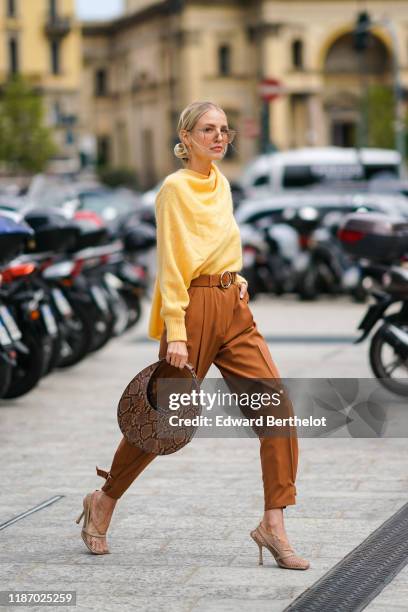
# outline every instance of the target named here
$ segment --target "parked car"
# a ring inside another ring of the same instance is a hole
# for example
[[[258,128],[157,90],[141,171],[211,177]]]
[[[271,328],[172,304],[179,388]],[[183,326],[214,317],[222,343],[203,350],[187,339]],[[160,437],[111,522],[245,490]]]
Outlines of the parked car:
[[[62,204],[63,208],[67,209],[71,212],[86,211],[90,211],[95,213],[101,217],[108,226],[111,231],[115,232],[126,224],[140,208],[141,201],[138,195],[128,189],[108,189],[104,187],[78,191],[75,197],[68,200]]]
[[[318,184],[326,184],[336,181],[355,181],[368,180],[374,177],[391,178],[401,178],[401,155],[394,150],[367,148],[360,149],[337,147],[314,147],[312,148],[302,148],[281,152],[264,154],[257,157],[244,168],[241,178],[235,182],[247,196],[252,196],[256,193],[275,193],[286,190],[303,188]]]

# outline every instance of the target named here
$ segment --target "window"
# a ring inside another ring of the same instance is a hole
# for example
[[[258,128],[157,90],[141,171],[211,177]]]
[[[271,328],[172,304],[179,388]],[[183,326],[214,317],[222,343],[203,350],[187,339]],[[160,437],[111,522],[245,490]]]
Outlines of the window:
[[[7,16],[10,17],[15,17],[16,15],[16,4],[17,0],[7,0]]]
[[[218,70],[219,74],[224,76],[231,74],[231,50],[229,45],[221,45],[218,50]]]
[[[55,19],[57,15],[57,0],[49,0],[49,14],[52,19]]]
[[[56,75],[60,74],[60,41],[55,39],[51,41],[50,45],[51,59],[51,70],[52,74]]]
[[[95,71],[95,96],[107,96],[107,73],[106,69],[102,68]]]
[[[352,163],[326,163],[322,162],[303,166],[290,165],[283,167],[283,173],[282,186],[285,188],[296,188],[329,183],[343,180],[344,181],[364,180],[364,169],[359,163],[354,164]],[[367,170],[365,176],[368,177]]]
[[[319,183],[323,181],[313,174],[310,165],[301,166],[291,165],[289,166],[285,166],[283,170],[283,187],[286,188],[304,187]]]
[[[385,164],[368,164],[364,166],[365,179],[369,180],[376,177],[377,174],[380,178],[384,174],[393,178],[399,178],[399,169],[398,165],[383,163]]]
[[[109,136],[99,136],[97,139],[97,165],[101,167],[109,165],[110,161],[110,147],[111,145]]]
[[[243,223],[249,223],[253,225],[258,228],[271,226],[275,223],[279,223],[283,221],[282,216],[283,208],[277,208],[274,210],[268,209],[255,212],[254,214],[250,214],[248,217],[243,219]]]
[[[297,69],[301,69],[304,67],[303,64],[303,43],[301,40],[297,39],[293,41],[292,46],[292,63],[293,67]]]
[[[254,180],[253,185],[254,186],[259,186],[268,185],[270,182],[270,176],[267,174],[261,174]]]
[[[69,127],[66,131],[65,136],[65,144],[69,146],[71,146],[75,144],[75,136],[74,131],[70,128]]]
[[[8,42],[9,60],[9,73],[13,75],[17,74],[19,71],[19,61],[18,40],[14,37],[10,37]]]
[[[331,143],[335,146],[348,147],[352,147],[356,146],[356,123],[352,121],[340,120],[336,120],[332,123],[331,130]]]
[[[58,125],[61,121],[62,117],[61,109],[59,101],[55,101],[53,104],[53,109],[52,107],[53,115],[53,123],[54,125]]]

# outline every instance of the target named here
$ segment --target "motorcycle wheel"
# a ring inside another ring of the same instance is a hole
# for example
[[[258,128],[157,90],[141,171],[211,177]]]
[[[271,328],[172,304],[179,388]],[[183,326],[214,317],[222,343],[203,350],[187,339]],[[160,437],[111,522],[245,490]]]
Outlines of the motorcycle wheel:
[[[90,350],[92,342],[93,327],[93,323],[86,309],[83,304],[74,300],[69,300],[73,311],[73,317],[63,323],[62,332],[62,339],[60,351],[56,366],[59,368],[69,367],[78,363],[87,355]]]
[[[131,293],[131,292],[124,290],[119,292],[126,303],[128,311],[128,322],[126,327],[126,331],[127,330],[135,326],[138,322],[140,320],[142,311],[140,297]]]
[[[309,301],[316,300],[319,295],[317,287],[317,278],[318,274],[316,268],[310,268],[299,278],[297,291],[300,299],[304,301]]]
[[[3,397],[8,398],[14,398],[19,397],[27,393],[36,386],[44,373],[46,362],[46,357],[41,337],[33,334],[30,330],[21,330],[23,333],[22,342],[29,349],[27,354],[17,352],[16,365],[12,370],[10,383]]]
[[[358,286],[351,290],[351,296],[353,301],[357,303],[366,303],[368,298],[368,292],[361,283]]]
[[[110,312],[105,314],[100,313],[94,318],[92,330],[92,340],[90,349],[90,353],[98,350],[105,346],[112,337],[114,333],[114,328],[115,320],[113,314]]]
[[[383,324],[376,332],[372,338],[370,347],[369,356],[371,368],[381,384],[389,390],[399,395],[408,396],[408,359],[404,361],[387,342],[385,335],[386,324]],[[401,367],[405,369],[407,378],[406,383],[392,378],[392,374],[396,368]],[[385,364],[383,355],[385,347],[388,347],[389,352],[393,352],[393,356],[394,360],[391,364],[392,368],[390,372],[390,364]],[[408,331],[408,323],[402,324],[399,320],[398,316],[391,316],[387,319],[405,330],[403,331]]]
[[[0,359],[0,398],[4,398],[11,381],[12,375],[12,370],[13,368],[11,364],[7,363],[4,359]]]
[[[113,335],[118,336],[122,335],[128,328],[129,320],[129,309],[127,303],[122,294],[118,293],[115,300],[112,304],[112,311],[114,315],[114,320]]]
[[[50,352],[45,369],[44,375],[48,375],[52,370],[56,368],[59,360],[62,347],[62,338],[60,332],[52,341]]]

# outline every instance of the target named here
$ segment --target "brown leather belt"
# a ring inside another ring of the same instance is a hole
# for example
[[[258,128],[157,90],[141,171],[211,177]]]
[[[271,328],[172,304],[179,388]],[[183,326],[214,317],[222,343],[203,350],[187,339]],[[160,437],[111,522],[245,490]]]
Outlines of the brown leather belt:
[[[202,286],[207,287],[220,286],[224,288],[227,288],[236,281],[236,272],[231,272],[227,270],[220,274],[203,274],[196,278],[191,281],[190,286]]]

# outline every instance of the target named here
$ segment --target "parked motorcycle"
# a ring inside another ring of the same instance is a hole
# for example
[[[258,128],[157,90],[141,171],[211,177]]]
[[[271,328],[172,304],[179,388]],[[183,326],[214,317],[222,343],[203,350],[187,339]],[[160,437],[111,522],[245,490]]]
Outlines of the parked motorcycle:
[[[2,346],[13,351],[12,358],[9,352],[7,363],[13,367],[6,375],[7,385],[3,379],[0,385],[2,391],[1,396],[9,398],[21,396],[33,388],[46,371],[52,355],[57,328],[44,292],[31,286],[29,278],[36,268],[34,264],[14,263],[2,264],[0,296],[1,303],[0,312],[3,325],[11,341],[11,346],[6,342],[4,332]],[[23,221],[16,221],[2,214],[0,218],[0,245],[3,262],[17,255],[32,237],[34,231]]]
[[[298,234],[292,227],[283,223],[270,224],[269,220],[265,220],[265,224],[259,223],[257,228],[247,224],[240,227],[243,256],[243,275],[247,280],[252,299],[260,292],[274,293],[278,295],[293,291],[295,287],[295,265],[300,253]]]
[[[298,274],[297,283],[297,290],[299,297],[303,300],[314,300],[322,294],[337,295],[349,293],[356,302],[364,302],[367,297],[367,292],[364,286],[361,268],[359,264],[352,261],[342,247],[336,235],[344,213],[333,211],[322,216],[317,227],[308,233],[302,233],[302,239],[303,251],[297,261],[296,269]],[[299,214],[303,213],[300,209]]]
[[[371,293],[376,302],[370,304],[358,327],[362,332],[356,343],[362,342],[377,327],[371,338],[369,355],[371,368],[381,384],[388,389],[400,395],[408,396],[408,270],[406,266],[408,251],[408,224],[406,220],[373,213],[349,215],[339,228],[338,236],[347,251],[354,256],[363,259],[364,275],[372,281]],[[399,305],[399,309],[395,310],[395,305]]]
[[[143,263],[138,262],[139,254],[155,245],[156,237],[154,226],[139,223],[119,226],[113,232],[94,212],[82,210],[74,214],[59,209],[32,207],[19,212],[1,210],[0,215],[0,397],[18,397],[33,388],[42,377],[57,367],[66,367],[77,363],[89,353],[104,346],[112,336],[121,334],[134,325],[141,317],[141,299],[147,288],[147,271]]]

